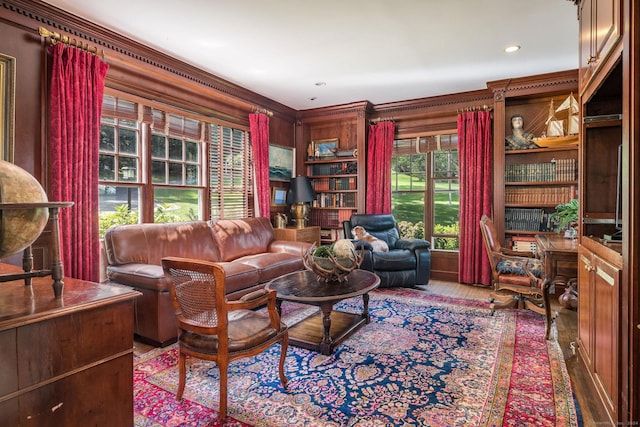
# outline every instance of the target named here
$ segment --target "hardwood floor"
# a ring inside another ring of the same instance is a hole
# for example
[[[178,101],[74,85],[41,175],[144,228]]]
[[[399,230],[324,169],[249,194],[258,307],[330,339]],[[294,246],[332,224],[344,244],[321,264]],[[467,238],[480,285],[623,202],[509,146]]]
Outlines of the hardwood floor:
[[[586,370],[582,365],[574,351],[577,332],[577,312],[563,308],[557,301],[558,293],[551,298],[553,311],[558,313],[555,323],[556,323],[557,336],[551,339],[557,339],[564,354],[567,368],[581,412],[584,426],[599,425],[608,425],[609,423],[606,413],[599,400],[597,393],[591,384]],[[428,292],[440,295],[461,298],[487,300],[490,292],[490,288],[487,288],[437,280],[431,280],[429,285],[420,288]],[[134,354],[138,356],[155,348],[146,344],[134,341]]]

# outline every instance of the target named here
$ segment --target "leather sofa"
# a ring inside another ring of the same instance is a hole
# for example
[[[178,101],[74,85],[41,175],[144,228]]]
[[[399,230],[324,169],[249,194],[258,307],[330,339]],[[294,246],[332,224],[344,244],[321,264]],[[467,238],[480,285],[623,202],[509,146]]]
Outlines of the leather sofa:
[[[380,287],[411,287],[417,285],[425,285],[429,282],[431,262],[430,242],[422,239],[401,239],[397,223],[393,215],[389,214],[353,214],[349,220],[343,222],[343,230],[346,238],[353,238],[352,229],[357,226],[362,226],[370,234],[385,241],[389,248],[389,252],[374,251],[370,243],[360,240],[352,240],[357,249],[363,248],[365,253],[360,268],[376,273],[381,279]]]
[[[105,234],[106,270],[109,281],[132,287],[143,294],[136,299],[134,332],[139,340],[157,346],[165,346],[176,341],[178,329],[169,292],[169,279],[165,277],[161,264],[161,258],[169,256],[176,256],[218,262],[224,268],[226,277],[225,286],[228,299],[235,300],[262,287],[271,280],[285,274],[303,269],[302,255],[311,245],[307,243],[276,240],[268,218],[249,218],[237,220],[199,221],[161,224],[151,223],[113,226]]]

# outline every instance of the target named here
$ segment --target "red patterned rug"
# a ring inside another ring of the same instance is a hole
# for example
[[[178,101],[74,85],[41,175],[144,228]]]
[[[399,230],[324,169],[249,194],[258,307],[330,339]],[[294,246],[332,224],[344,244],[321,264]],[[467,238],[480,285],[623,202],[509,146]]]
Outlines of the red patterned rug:
[[[234,362],[229,369],[228,421],[224,425],[217,417],[218,393],[218,372],[214,364],[198,360],[188,361],[187,383],[183,401],[177,402],[177,346],[154,350],[136,359],[134,369],[134,405],[136,426],[411,426],[579,426],[571,386],[561,350],[555,340],[544,341],[544,322],[542,316],[527,310],[499,310],[491,317],[487,303],[435,296],[424,291],[407,289],[380,289],[371,294],[370,307],[372,322],[342,344],[333,355],[327,356],[290,346],[287,355],[286,371],[289,381],[288,390],[281,389],[277,374],[278,346],[253,358]],[[311,307],[283,303],[283,318],[290,323],[308,315]],[[356,313],[362,309],[360,298],[344,301],[338,308]]]

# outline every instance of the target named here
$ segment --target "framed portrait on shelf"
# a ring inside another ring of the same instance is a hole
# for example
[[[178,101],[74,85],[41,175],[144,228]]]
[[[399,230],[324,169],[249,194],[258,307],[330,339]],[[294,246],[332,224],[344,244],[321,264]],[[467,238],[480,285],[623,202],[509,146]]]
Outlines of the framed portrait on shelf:
[[[15,91],[15,58],[0,53],[0,159],[11,162],[13,162],[14,146]]]
[[[286,200],[287,190],[284,188],[273,187],[272,192],[272,205],[286,205]]]
[[[295,148],[293,148],[269,144],[269,179],[276,181],[288,181],[295,176]]]

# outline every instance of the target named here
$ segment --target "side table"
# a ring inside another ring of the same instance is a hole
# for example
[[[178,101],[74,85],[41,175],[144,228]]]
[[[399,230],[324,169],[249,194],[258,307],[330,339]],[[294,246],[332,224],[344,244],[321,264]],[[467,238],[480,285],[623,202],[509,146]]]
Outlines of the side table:
[[[320,246],[320,226],[308,226],[303,228],[290,227],[284,228],[274,228],[274,234],[277,240],[283,240],[303,242],[311,243]]]
[[[536,238],[537,249],[538,255],[543,262],[545,278],[549,279],[553,285],[557,285],[566,286],[568,279],[577,278],[578,242],[576,239],[566,239],[556,234],[548,235],[538,234]]]

